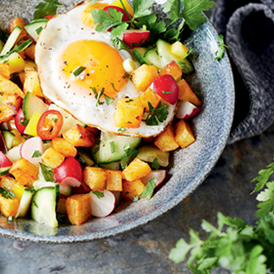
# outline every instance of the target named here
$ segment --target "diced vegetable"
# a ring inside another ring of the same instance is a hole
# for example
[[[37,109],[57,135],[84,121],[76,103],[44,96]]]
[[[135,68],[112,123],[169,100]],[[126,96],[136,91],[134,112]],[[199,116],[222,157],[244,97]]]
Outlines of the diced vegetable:
[[[112,191],[122,191],[122,173],[121,171],[107,170],[106,171],[106,189]]]
[[[127,44],[130,48],[133,48],[137,46],[141,46],[149,39],[150,35],[150,31],[148,30],[125,30],[127,31],[123,32],[123,36],[122,41]]]
[[[12,103],[8,103],[6,104],[1,104],[0,107],[0,123],[3,123],[8,121],[13,118],[16,114],[17,112],[15,107]]]
[[[16,26],[12,31],[8,38],[8,39],[5,44],[4,47],[1,52],[0,55],[4,55],[10,51],[15,44],[22,30],[23,29],[18,26]]]
[[[0,88],[1,92],[9,94],[16,94],[21,97],[23,98],[24,97],[24,93],[22,91],[17,85],[0,74]]]
[[[85,167],[84,171],[83,172],[83,182],[89,186],[91,190],[102,190],[104,189],[107,176],[106,172],[101,168],[97,167]]]
[[[5,58],[0,60],[0,63],[4,63],[9,65],[10,74],[17,73],[18,73],[24,70],[25,66],[25,60],[16,52],[12,53],[12,54]]]
[[[184,148],[188,146],[194,142],[195,140],[195,138],[190,126],[189,125],[188,123],[183,120],[181,120],[175,124],[175,141],[182,147],[180,148]]]
[[[35,41],[37,41],[39,36],[40,31],[44,28],[48,21],[48,19],[41,19],[37,20],[33,20],[30,24],[25,25],[24,27],[27,32],[34,40]]]
[[[36,137],[38,136],[37,131],[37,125],[39,120],[41,116],[41,114],[37,112],[36,113],[35,111],[28,122],[27,126],[25,128],[24,133],[32,136],[36,136]],[[24,116],[24,113],[23,114]]]
[[[164,180],[166,177],[166,170],[152,170],[154,171],[150,171],[152,172],[146,176],[142,178],[141,179],[142,183],[146,185],[149,181],[155,177],[156,179],[156,185],[155,187],[159,186]]]
[[[17,112],[17,113],[15,117],[15,123],[17,130],[21,133],[22,133],[26,130],[24,129],[27,127],[22,124],[25,120],[24,118],[24,114],[22,108],[20,108]]]
[[[64,161],[65,157],[60,153],[53,148],[51,147],[44,152],[41,158],[42,158],[42,162],[47,166],[53,168],[55,168],[61,165]]]
[[[37,96],[43,97],[43,94],[41,90],[40,85],[38,78],[37,72],[34,70],[26,70],[25,75],[25,79],[23,89],[25,93],[29,92]]]
[[[19,206],[19,202],[16,198],[10,199],[12,198],[6,198],[1,195],[0,196],[0,210],[3,215],[7,217],[12,216],[14,217],[16,214],[18,210]]]
[[[17,183],[17,181],[11,177],[6,176],[2,178],[0,184],[0,186],[5,188],[9,190],[9,191],[13,191],[14,188]]]
[[[25,189],[23,193],[22,197],[20,201],[19,207],[15,217],[17,218],[21,217],[25,217],[27,215],[28,211],[29,210],[33,195],[34,195],[34,191],[32,190]]]
[[[181,101],[179,104],[176,114],[176,117],[179,119],[188,119],[194,116],[198,113],[199,113],[200,109],[198,107],[191,103],[186,101]]]
[[[161,76],[167,74],[172,76],[176,81],[182,76],[182,72],[178,64],[173,60],[163,68],[159,74]]]
[[[171,54],[172,54],[177,57],[181,59],[185,57],[187,55],[188,51],[188,47],[187,47],[180,42],[178,41],[174,42],[171,46],[170,50]]]
[[[8,63],[0,63],[0,74],[7,79],[10,79],[11,72],[10,71],[10,67]]]
[[[149,106],[148,103],[150,103],[154,108],[158,108],[157,107],[161,99],[161,97],[155,92],[150,88],[149,88],[138,97],[140,98],[141,102],[146,109],[147,110],[149,110]]]
[[[53,138],[51,142],[53,148],[60,153],[66,157],[75,157],[77,154],[77,149],[70,143],[63,138],[61,138],[55,137],[57,138]]]
[[[22,99],[22,98],[15,94],[10,94],[4,93],[6,94],[3,94],[2,100],[2,104],[4,105],[9,103],[13,104],[17,111],[17,108],[18,110],[21,105]]]
[[[131,201],[137,196],[139,199],[141,194],[144,191],[145,187],[145,186],[139,178],[138,180],[130,181],[123,180],[123,196],[124,196],[126,200],[131,200]]]

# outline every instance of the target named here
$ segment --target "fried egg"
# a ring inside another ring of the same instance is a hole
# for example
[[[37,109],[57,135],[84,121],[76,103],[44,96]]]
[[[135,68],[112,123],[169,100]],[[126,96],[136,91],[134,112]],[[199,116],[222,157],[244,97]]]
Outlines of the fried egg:
[[[110,32],[102,33],[83,24],[81,20],[81,15],[89,3],[84,2],[74,8],[68,12],[57,16],[50,20],[40,34],[36,47],[35,57],[41,86],[44,96],[73,115],[77,119],[86,124],[115,134],[136,135],[143,137],[155,136],[162,132],[173,118],[176,106],[168,104],[168,117],[164,122],[156,126],[148,126],[143,120],[139,128],[126,128],[125,132],[121,133],[114,123],[113,115],[115,111],[118,99],[123,98],[134,98],[139,96],[141,92],[136,89],[131,81],[125,77],[126,72],[123,67],[123,61],[130,56],[128,52],[123,51],[119,51],[114,47],[110,38]],[[104,95],[113,99],[112,103],[107,106]],[[104,91],[102,96],[98,99],[100,91]]]

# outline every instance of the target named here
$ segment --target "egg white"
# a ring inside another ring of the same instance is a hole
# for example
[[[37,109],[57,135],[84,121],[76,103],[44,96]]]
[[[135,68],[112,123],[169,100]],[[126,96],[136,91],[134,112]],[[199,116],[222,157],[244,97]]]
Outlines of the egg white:
[[[85,87],[80,86],[66,78],[62,76],[62,56],[65,49],[72,43],[81,40],[93,40],[103,42],[113,47],[110,37],[110,32],[104,33],[98,32],[93,29],[86,26],[82,23],[80,17],[82,12],[88,3],[82,3],[66,13],[57,16],[49,21],[40,34],[37,42],[35,56],[41,87],[44,95],[60,107],[68,111],[75,117],[87,125],[94,126],[102,130],[118,134],[131,135],[136,135],[144,137],[155,136],[162,132],[173,118],[176,106],[168,104],[168,117],[164,122],[157,126],[147,126],[143,120],[139,128],[126,128],[126,131],[122,133],[118,131],[119,129],[114,124],[113,114],[114,114],[118,99],[127,97],[132,98],[138,97],[141,94],[136,89],[131,81],[128,81],[122,89],[118,93],[112,104],[108,106],[104,103],[96,106],[96,98],[93,96],[87,96],[79,95],[78,92]],[[120,54],[124,61],[128,57],[128,53],[122,52]],[[101,98],[101,101],[105,100]]]

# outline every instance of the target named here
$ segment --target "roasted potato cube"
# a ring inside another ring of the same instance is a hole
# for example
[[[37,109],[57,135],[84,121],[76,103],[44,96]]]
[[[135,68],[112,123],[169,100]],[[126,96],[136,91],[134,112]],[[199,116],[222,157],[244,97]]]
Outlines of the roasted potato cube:
[[[65,158],[64,155],[63,155],[57,151],[52,147],[50,147],[43,153],[42,158],[42,162],[47,166],[53,168],[55,168],[62,164]]]
[[[10,79],[11,72],[10,71],[10,67],[8,63],[0,63],[0,74],[7,79]]]
[[[144,64],[142,65],[131,73],[132,77],[132,80],[137,90],[144,91],[145,91],[158,76],[158,71],[156,67],[157,66]]]
[[[122,172],[120,171],[106,170],[107,179],[106,182],[106,189],[112,191],[122,191]]]
[[[9,172],[9,173],[13,175],[18,182],[23,185],[26,185],[35,181],[37,178],[39,170],[39,168],[35,165],[31,163],[27,160],[23,158],[20,158],[20,159],[14,162]]]
[[[2,178],[0,184],[1,187],[5,187],[6,188],[10,191],[13,191],[13,189],[17,183],[17,181],[11,177],[8,177],[6,176]]]
[[[91,219],[91,212],[92,214],[91,207],[91,196],[88,194],[76,194],[71,196],[66,199],[66,209],[68,218],[71,223],[72,224],[79,225]]]
[[[96,2],[98,3],[92,4],[87,5],[87,6],[81,14],[81,20],[83,24],[91,28],[95,29],[97,25],[94,22],[94,20],[91,13],[91,10],[102,9],[108,5],[104,3],[100,3]]]
[[[175,136],[173,126],[170,124],[162,133],[155,138],[154,144],[162,151],[171,151],[176,150],[179,146],[175,140]]]
[[[97,167],[92,167],[88,166],[87,168],[86,166],[83,172],[83,182],[89,186],[91,190],[102,190],[104,189],[107,176],[105,171],[101,168]]]
[[[159,101],[160,103],[161,97],[157,94],[151,89],[149,88],[144,92],[143,92],[139,97],[143,106],[148,110],[149,110],[149,107],[148,102],[155,108],[157,108]]]
[[[24,97],[24,93],[22,91],[17,85],[0,74],[0,91],[4,93],[11,94],[16,94],[21,97],[23,98]]]
[[[23,90],[25,94],[28,92],[29,92],[37,96],[43,97],[42,90],[41,92],[40,84],[38,78],[37,71],[33,70],[26,70],[25,73],[25,78],[24,83]]]
[[[35,60],[35,45],[33,44],[31,45],[26,49],[24,51],[25,53],[30,59]]]
[[[7,217],[12,216],[14,217],[17,213],[19,206],[19,200],[18,200],[15,198],[12,199],[3,197],[4,196],[0,195],[0,210],[3,215]]]
[[[123,180],[122,187],[123,185],[123,196],[124,196],[126,200],[131,200],[136,196],[138,196],[140,198],[141,193],[144,191],[145,187],[145,186],[142,182],[142,181],[138,179],[139,180],[129,181]]]
[[[181,120],[175,124],[175,141],[182,147],[180,148],[184,148],[188,146],[194,142],[195,140],[195,138],[190,126],[189,125],[188,123],[183,120]]]
[[[123,171],[123,178],[127,180],[127,181],[131,181],[139,179],[147,175],[151,172],[151,169],[149,165],[145,162],[144,162],[137,158],[135,158]]]
[[[136,98],[128,98],[118,99],[117,104],[117,106],[113,116],[114,120],[114,123],[116,127],[132,128],[138,128],[140,125],[142,120],[144,107],[141,102],[141,101],[138,97]]]
[[[168,64],[163,68],[159,74],[161,76],[167,74],[172,76],[176,81],[182,76],[182,72],[178,64],[173,60],[174,61],[170,61],[172,62]]]
[[[86,128],[85,128],[78,124],[77,124],[67,131],[63,133],[63,138],[73,145],[73,146],[77,147],[81,146],[82,147],[87,147],[94,146],[95,144],[95,138],[92,132],[91,132]]]
[[[25,60],[16,52],[13,53],[7,57],[1,60],[0,59],[0,63],[4,63],[9,65],[10,73],[10,74],[17,73],[18,73],[24,70],[25,64]]]
[[[12,103],[9,103],[5,104],[1,104],[0,107],[0,123],[6,122],[10,120],[16,115],[17,111],[15,107]]]
[[[2,104],[12,103],[15,107],[18,110],[21,105],[22,99],[22,98],[15,94],[7,94],[5,93],[2,98]]]
[[[195,94],[192,90],[188,84],[185,79],[183,79],[178,82],[179,92],[178,99],[180,100],[187,101],[197,106],[201,107],[202,105],[202,103]]]
[[[57,137],[53,139],[52,139],[51,143],[53,148],[60,153],[66,157],[75,157],[77,153],[77,149],[70,143],[63,138],[59,138]]]

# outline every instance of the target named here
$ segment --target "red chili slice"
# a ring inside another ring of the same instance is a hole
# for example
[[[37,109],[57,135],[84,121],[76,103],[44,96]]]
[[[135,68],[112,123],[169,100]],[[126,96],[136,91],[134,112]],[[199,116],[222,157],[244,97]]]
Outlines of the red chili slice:
[[[44,140],[50,140],[56,137],[60,131],[62,127],[63,123],[63,117],[61,113],[59,111],[55,110],[48,110],[42,114],[38,122],[37,127],[37,133],[40,138]],[[51,118],[46,118],[50,115],[52,115],[55,117]]]

